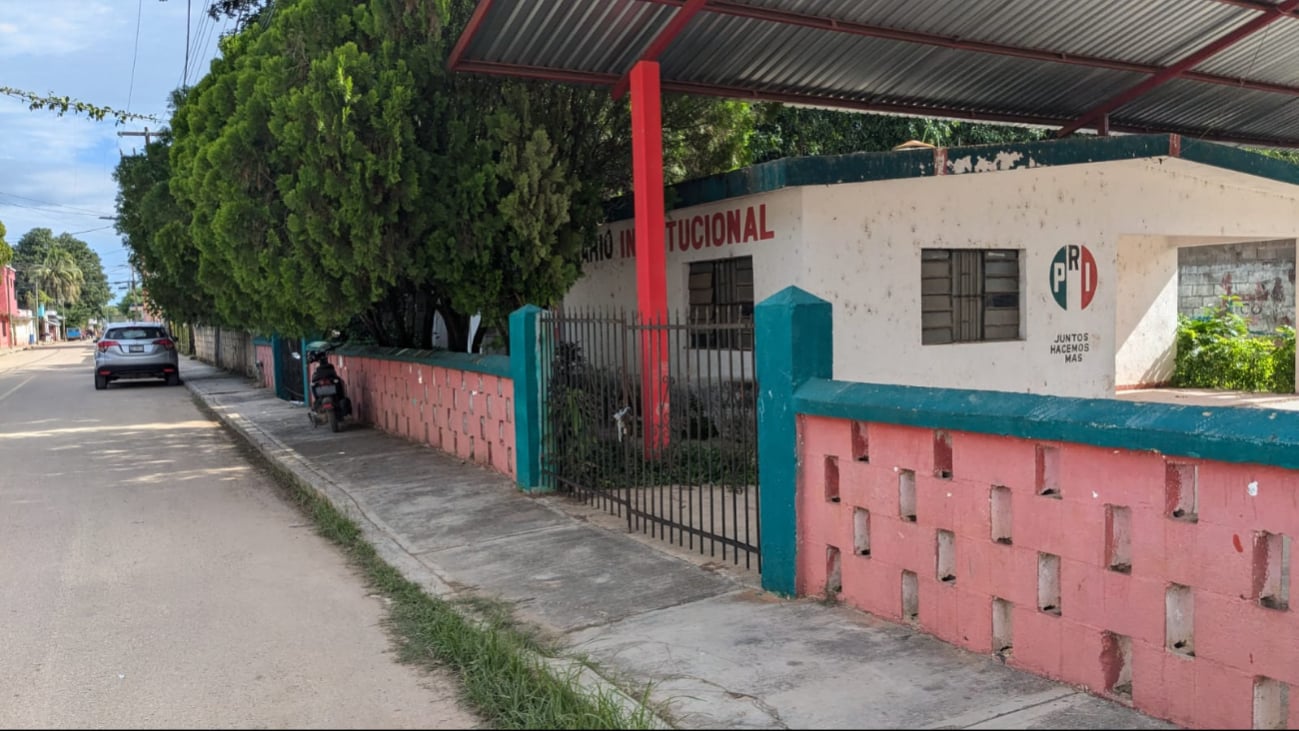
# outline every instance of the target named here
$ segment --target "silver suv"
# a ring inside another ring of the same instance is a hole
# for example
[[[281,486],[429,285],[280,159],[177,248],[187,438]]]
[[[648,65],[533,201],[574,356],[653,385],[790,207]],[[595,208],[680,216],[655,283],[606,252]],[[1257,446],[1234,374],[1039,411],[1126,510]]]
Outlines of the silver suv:
[[[177,348],[174,341],[162,325],[155,322],[130,322],[109,324],[96,344],[95,361],[95,389],[100,390],[106,389],[110,381],[121,379],[150,378],[162,378],[170,385],[180,385]]]

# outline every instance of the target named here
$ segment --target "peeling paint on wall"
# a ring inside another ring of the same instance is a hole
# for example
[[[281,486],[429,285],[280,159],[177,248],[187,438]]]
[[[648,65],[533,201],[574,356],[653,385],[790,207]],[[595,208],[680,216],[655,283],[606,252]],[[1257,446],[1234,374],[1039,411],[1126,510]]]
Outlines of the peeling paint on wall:
[[[961,174],[973,172],[987,172],[1006,171],[1024,168],[1037,168],[1037,164],[1033,159],[1027,158],[1022,151],[999,151],[994,156],[988,157],[981,155],[970,155],[948,160],[946,164],[947,172],[951,174]]]

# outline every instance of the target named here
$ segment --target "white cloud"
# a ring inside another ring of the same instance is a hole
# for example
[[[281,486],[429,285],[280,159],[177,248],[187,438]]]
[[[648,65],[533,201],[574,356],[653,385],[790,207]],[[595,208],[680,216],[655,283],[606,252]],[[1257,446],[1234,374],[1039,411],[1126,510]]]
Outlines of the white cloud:
[[[103,106],[166,117],[169,93],[180,83],[186,47],[185,2],[81,0],[0,1],[4,6],[0,23],[0,84],[42,94],[53,93]],[[12,243],[32,228],[45,227],[59,232],[76,232],[102,256],[106,270],[118,266],[116,279],[124,279],[126,252],[114,230],[88,231],[112,223],[97,216],[115,214],[116,185],[110,177],[122,151],[128,154],[144,145],[139,137],[118,138],[118,132],[163,125],[140,122],[121,127],[71,114],[61,117],[47,110],[30,111],[20,100],[0,96],[0,194],[0,215]],[[195,3],[191,36],[197,49],[191,56],[191,66],[204,74],[216,50],[216,38],[224,23],[213,25]],[[139,15],[139,39],[136,43],[137,11]]]
[[[8,98],[0,98],[0,128],[4,134],[0,136],[0,160],[9,161],[31,160],[45,167],[74,163],[88,151],[115,142],[117,138],[112,124],[98,122],[74,115],[59,116],[46,110],[31,111],[20,101]]]
[[[126,24],[125,3],[118,3],[117,10],[105,2],[83,2],[79,0],[46,0],[36,3],[7,1],[5,10],[6,22],[0,26],[0,58],[12,57],[65,55],[90,48],[110,30]]]

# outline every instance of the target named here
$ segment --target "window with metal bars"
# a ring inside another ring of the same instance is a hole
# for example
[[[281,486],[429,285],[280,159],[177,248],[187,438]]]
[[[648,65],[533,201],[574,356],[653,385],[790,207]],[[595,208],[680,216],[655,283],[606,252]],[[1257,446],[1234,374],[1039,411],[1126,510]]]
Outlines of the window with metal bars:
[[[733,258],[689,263],[688,283],[690,338],[690,347],[700,349],[753,350],[753,317],[754,297],[752,256]]]
[[[922,306],[922,344],[1017,340],[1020,336],[1021,307],[1019,267],[1020,251],[1010,250],[923,249],[921,286]]]

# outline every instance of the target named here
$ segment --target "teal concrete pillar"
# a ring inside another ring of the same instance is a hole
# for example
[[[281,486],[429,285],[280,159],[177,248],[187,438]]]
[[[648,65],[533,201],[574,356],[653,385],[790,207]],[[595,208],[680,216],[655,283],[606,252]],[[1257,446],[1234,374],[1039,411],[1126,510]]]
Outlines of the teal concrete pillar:
[[[303,395],[303,403],[308,408],[312,407],[310,372],[310,365],[307,359],[307,346],[308,340],[302,337],[299,341],[299,352],[301,357],[300,365],[302,373]]]
[[[271,366],[274,372],[273,380],[277,398],[288,401],[293,400],[286,385],[290,374],[288,368],[292,367],[288,346],[285,340],[278,335],[273,335],[272,340],[272,362]]]
[[[542,405],[540,316],[543,310],[533,305],[525,305],[509,315],[510,371],[513,383],[515,428],[516,481],[522,490],[530,492],[543,487],[541,468]]]
[[[796,593],[797,527],[796,500],[798,458],[797,441],[797,423],[793,397],[796,390],[809,379],[832,377],[832,313],[830,303],[795,287],[788,287],[755,306],[755,336],[756,376],[759,387],[758,410],[758,462],[763,589],[789,596]]]

